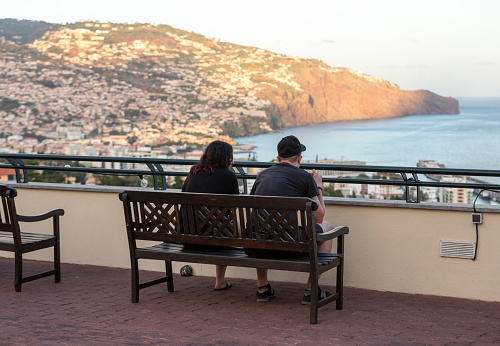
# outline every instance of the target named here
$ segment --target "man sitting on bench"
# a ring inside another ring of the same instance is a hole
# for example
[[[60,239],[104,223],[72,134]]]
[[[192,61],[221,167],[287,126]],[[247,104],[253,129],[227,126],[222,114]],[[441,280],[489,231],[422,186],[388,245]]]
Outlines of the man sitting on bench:
[[[318,204],[318,208],[314,213],[317,234],[330,231],[334,228],[332,224],[323,220],[325,212],[325,207],[322,195],[322,175],[316,172],[309,173],[299,167],[302,159],[301,153],[307,149],[295,136],[286,136],[277,145],[278,154],[277,158],[279,163],[259,173],[253,186],[250,195],[257,195],[299,197],[309,197]],[[257,284],[258,288],[256,294],[258,302],[266,302],[276,294],[274,290],[269,283],[267,277],[268,269],[257,268]],[[271,251],[260,249],[246,249],[246,254],[252,257],[269,258],[277,258],[296,257],[298,253],[287,251]],[[318,244],[318,253],[331,253],[333,241],[329,240]],[[310,304],[311,298],[311,281],[309,277],[301,304]],[[318,296],[320,300],[332,295],[329,291],[322,291],[318,285]]]

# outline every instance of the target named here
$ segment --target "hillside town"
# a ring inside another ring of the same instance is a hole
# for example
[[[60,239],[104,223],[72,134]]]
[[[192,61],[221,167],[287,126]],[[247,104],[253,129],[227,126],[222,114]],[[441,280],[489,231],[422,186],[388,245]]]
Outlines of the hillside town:
[[[107,147],[125,146],[131,152],[145,147],[160,148],[163,153],[174,153],[188,145],[200,146],[218,137],[230,141],[223,133],[222,127],[227,121],[237,125],[242,117],[256,118],[261,133],[273,131],[266,120],[265,109],[270,102],[256,97],[256,83],[251,82],[252,72],[241,69],[240,65],[244,62],[260,63],[265,51],[255,49],[242,55],[242,61],[235,56],[227,56],[227,62],[214,55],[214,61],[197,61],[202,56],[194,54],[194,63],[186,64],[169,61],[183,52],[173,54],[171,50],[138,40],[114,45],[103,45],[103,35],[110,31],[95,28],[107,29],[109,24],[87,24],[94,29],[61,29],[44,40],[37,40],[31,46],[53,59],[49,61],[33,60],[20,60],[6,53],[0,54],[0,82],[2,105],[0,112],[0,138],[2,150],[25,152],[64,153],[70,142],[72,148],[80,145],[82,155],[89,151],[106,155]],[[96,66],[102,68],[135,75],[139,79],[147,79],[155,73],[159,85],[148,86],[158,89],[153,92],[136,87],[133,83],[108,77],[95,71]],[[163,57],[162,62],[140,71],[128,66],[127,62],[143,55]],[[199,51],[205,53],[210,50],[199,43],[183,39],[172,33],[167,33],[183,46],[195,47]],[[279,69],[269,73],[268,77],[283,82],[293,84],[285,73]],[[210,74],[206,69],[218,65],[219,74]],[[67,61],[72,64],[57,64],[53,61]]]

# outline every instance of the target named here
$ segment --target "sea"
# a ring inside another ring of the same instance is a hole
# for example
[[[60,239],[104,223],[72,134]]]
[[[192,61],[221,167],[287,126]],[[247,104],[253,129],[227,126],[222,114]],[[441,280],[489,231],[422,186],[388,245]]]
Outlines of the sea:
[[[283,136],[294,135],[308,148],[303,154],[303,160],[312,161],[319,159],[331,159],[341,161],[364,161],[367,165],[380,166],[394,166],[415,167],[419,160],[434,160],[450,168],[500,170],[500,97],[498,98],[459,98],[460,114],[442,114],[416,115],[384,119],[325,123],[284,129],[277,132],[234,139],[239,145],[254,146],[252,153],[235,154],[235,159],[247,155],[261,162],[266,162],[275,159],[277,154],[276,145]]]

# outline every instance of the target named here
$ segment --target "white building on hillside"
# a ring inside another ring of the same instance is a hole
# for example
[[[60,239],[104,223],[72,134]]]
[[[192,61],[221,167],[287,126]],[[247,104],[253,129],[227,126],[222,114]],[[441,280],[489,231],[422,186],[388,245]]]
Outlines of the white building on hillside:
[[[440,190],[440,201],[444,203],[454,203],[471,204],[473,201],[473,190],[464,188],[453,188],[441,187]],[[466,177],[443,176],[441,180],[442,182],[465,183],[467,182]]]

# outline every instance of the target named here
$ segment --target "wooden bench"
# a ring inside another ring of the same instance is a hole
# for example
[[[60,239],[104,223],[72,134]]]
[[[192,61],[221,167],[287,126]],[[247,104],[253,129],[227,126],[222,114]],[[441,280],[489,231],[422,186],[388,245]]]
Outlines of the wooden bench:
[[[131,264],[132,292],[132,302],[139,302],[139,290],[160,283],[167,282],[168,292],[174,292],[171,261],[260,268],[304,272],[311,274],[312,287],[318,287],[318,275],[336,267],[336,291],[331,297],[318,302],[318,293],[316,289],[311,290],[310,323],[317,323],[318,315],[318,308],[335,300],[337,309],[343,309],[343,296],[344,236],[349,230],[346,226],[338,227],[329,233],[315,234],[314,212],[318,205],[309,198],[302,198],[236,195],[226,195],[174,192],[123,191],[119,197],[123,202],[129,245]],[[139,279],[138,259],[164,260],[166,265],[166,275],[151,281],[141,283]],[[286,259],[267,259],[248,257],[243,248],[296,251],[305,253],[303,257]],[[317,254],[317,241],[322,241],[337,238],[337,254]],[[221,250],[205,251],[186,249],[180,244],[202,244],[229,247]],[[137,240],[157,241],[162,243],[147,247],[137,247]]]
[[[60,209],[56,209],[40,215],[34,216],[28,216],[18,215],[16,210],[14,198],[17,196],[17,191],[13,188],[7,185],[0,185],[0,197],[1,201],[0,220],[0,250],[7,251],[15,253],[15,276],[14,283],[16,292],[20,292],[22,283],[49,276],[54,275],[56,283],[60,282],[61,275],[60,266],[60,246],[59,233],[60,229],[59,216],[64,215],[64,210]],[[22,255],[26,253],[50,247],[54,247],[54,269],[28,276],[23,277],[23,270]],[[20,232],[19,222],[35,222],[53,218],[53,235]]]

